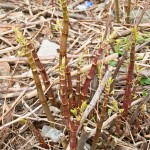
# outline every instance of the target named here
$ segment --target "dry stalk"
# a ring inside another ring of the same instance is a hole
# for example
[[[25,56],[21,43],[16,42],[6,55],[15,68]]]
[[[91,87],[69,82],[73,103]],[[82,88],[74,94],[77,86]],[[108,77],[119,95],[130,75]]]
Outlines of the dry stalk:
[[[103,123],[102,130],[105,129],[110,126],[111,122],[115,119],[116,119],[117,115],[117,113],[114,114],[110,117]],[[132,107],[142,102],[145,102],[149,100],[150,98],[150,93],[147,97],[138,99],[131,103],[131,107]],[[96,127],[94,130],[93,128],[90,132],[90,134],[89,138],[93,136],[96,132]]]

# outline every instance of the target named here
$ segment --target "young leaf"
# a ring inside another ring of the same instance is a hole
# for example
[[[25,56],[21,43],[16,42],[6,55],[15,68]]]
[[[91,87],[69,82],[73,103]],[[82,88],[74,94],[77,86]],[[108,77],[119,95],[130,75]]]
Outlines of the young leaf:
[[[20,32],[18,28],[13,28],[13,30],[17,37],[16,40],[17,38],[17,42],[21,44],[21,46],[25,46],[27,44],[25,39],[21,31]]]
[[[108,115],[110,116],[112,112],[112,109],[108,109]]]
[[[136,38],[137,44],[143,44],[141,43],[145,42],[145,40],[139,33]]]
[[[124,109],[119,109],[119,113],[123,113]]]
[[[77,62],[79,66],[82,65],[83,59],[83,53],[81,53],[79,57]]]
[[[145,90],[142,91],[142,96],[145,97],[148,95],[147,91]]]
[[[85,101],[83,101],[80,109],[80,112],[83,113],[87,106],[87,102]]]
[[[119,54],[120,50],[120,46],[121,45],[117,44],[114,46],[115,52]]]
[[[141,77],[140,82],[141,85],[150,85],[150,78],[146,77],[142,76],[144,77]]]
[[[115,60],[111,60],[109,61],[109,65],[110,65],[114,67],[116,66],[117,62],[113,61]]]
[[[113,104],[113,109],[114,111],[118,111],[119,110],[118,105],[118,103],[114,98],[112,102]]]
[[[59,19],[57,17],[56,23],[54,27],[54,28],[56,31],[60,31],[62,26],[62,25]]]
[[[76,116],[77,114],[77,109],[72,109],[70,110],[73,115]]]

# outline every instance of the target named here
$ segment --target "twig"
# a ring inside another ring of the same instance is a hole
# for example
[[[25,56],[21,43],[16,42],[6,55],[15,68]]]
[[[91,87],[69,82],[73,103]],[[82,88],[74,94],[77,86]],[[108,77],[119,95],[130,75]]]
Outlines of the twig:
[[[12,102],[12,104],[8,111],[3,114],[0,118],[0,122],[2,119],[3,118],[9,114],[9,112],[13,111],[13,110],[16,106],[21,100],[23,96],[28,89],[28,87],[24,89],[19,96],[14,102],[13,104]]]
[[[103,123],[102,130],[106,129],[117,116],[117,113],[114,114]],[[147,99],[150,99],[149,97],[145,98],[141,98],[137,100],[135,100],[135,101],[131,103],[131,107],[133,107],[133,106],[138,104],[139,103],[143,101],[147,101]],[[95,134],[96,130],[96,128],[94,129],[92,129],[90,134],[89,138],[93,136]]]
[[[83,127],[83,129],[80,137],[78,141],[77,150],[84,150],[84,147],[86,142],[89,137],[90,133],[91,132],[87,130],[86,127]]]
[[[85,110],[80,122],[81,122],[81,124],[84,122],[88,115],[91,111],[94,107],[95,109],[95,106],[99,98],[99,97],[103,90],[106,83],[111,75],[112,71],[112,67],[109,68],[109,69],[105,74],[100,84],[99,85],[99,86],[94,95],[91,101],[90,100],[90,104],[87,106],[86,110]]]
[[[101,61],[97,63],[106,63],[113,59],[117,58],[118,56],[119,55],[115,53],[115,54],[110,55],[105,58],[101,60],[99,60]],[[29,98],[33,97],[37,95],[37,91],[35,90],[33,91],[32,91],[26,94],[26,99],[31,99]],[[87,71],[91,68],[91,64],[86,66],[85,66],[80,69],[80,73],[83,73]],[[73,71],[72,70],[71,75],[72,77],[77,75],[77,70]],[[56,78],[53,83],[52,86],[55,84],[58,84],[59,82],[59,78]]]
[[[148,0],[146,4],[145,2],[145,5],[143,11],[142,11],[140,16],[136,24],[137,25],[139,25],[143,17],[143,16],[150,4],[150,0]]]
[[[138,115],[139,117],[140,110],[142,105],[149,101],[150,99],[150,88],[147,92],[148,94],[144,99],[144,100],[140,102],[140,103],[135,110],[132,115],[129,121],[131,125],[132,123],[133,125],[133,123],[136,119]]]
[[[10,47],[0,50],[0,54],[2,54],[7,53],[12,51],[17,50],[20,48],[20,45],[19,45],[15,47]]]

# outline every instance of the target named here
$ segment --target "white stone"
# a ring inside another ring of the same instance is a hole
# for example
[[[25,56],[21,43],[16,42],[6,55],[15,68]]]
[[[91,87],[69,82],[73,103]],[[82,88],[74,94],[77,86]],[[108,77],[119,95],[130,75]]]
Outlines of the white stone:
[[[62,133],[59,129],[58,131],[56,128],[49,127],[51,126],[44,125],[42,129],[42,133],[41,131],[42,136],[52,138],[50,139],[54,142],[59,142],[60,139],[62,135]]]
[[[57,56],[58,54],[57,50],[61,47],[57,44],[49,41],[50,40],[44,39],[42,42],[41,46],[37,54],[39,55],[37,56]]]

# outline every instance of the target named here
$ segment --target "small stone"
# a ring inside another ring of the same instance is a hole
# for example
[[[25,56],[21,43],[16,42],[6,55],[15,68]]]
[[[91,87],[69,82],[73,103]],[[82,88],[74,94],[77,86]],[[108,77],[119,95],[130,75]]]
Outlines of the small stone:
[[[5,62],[1,62],[0,65],[0,76],[8,76],[10,73],[10,67],[9,63]]]
[[[46,137],[51,138],[52,141],[55,142],[59,142],[60,139],[62,135],[62,132],[61,131],[56,129],[57,128],[53,128],[49,126],[44,125],[42,129],[42,134],[41,132],[42,136]]]
[[[9,63],[5,62],[1,62],[0,65],[0,76],[6,76],[10,75],[10,67]],[[1,81],[0,79],[0,88],[3,87],[7,87],[8,86],[8,82],[7,81],[2,79]]]
[[[58,49],[61,47],[59,45],[53,42],[48,41],[50,40],[44,39],[46,40],[43,40],[40,48],[37,54],[39,55],[37,56],[57,56],[58,54]]]

